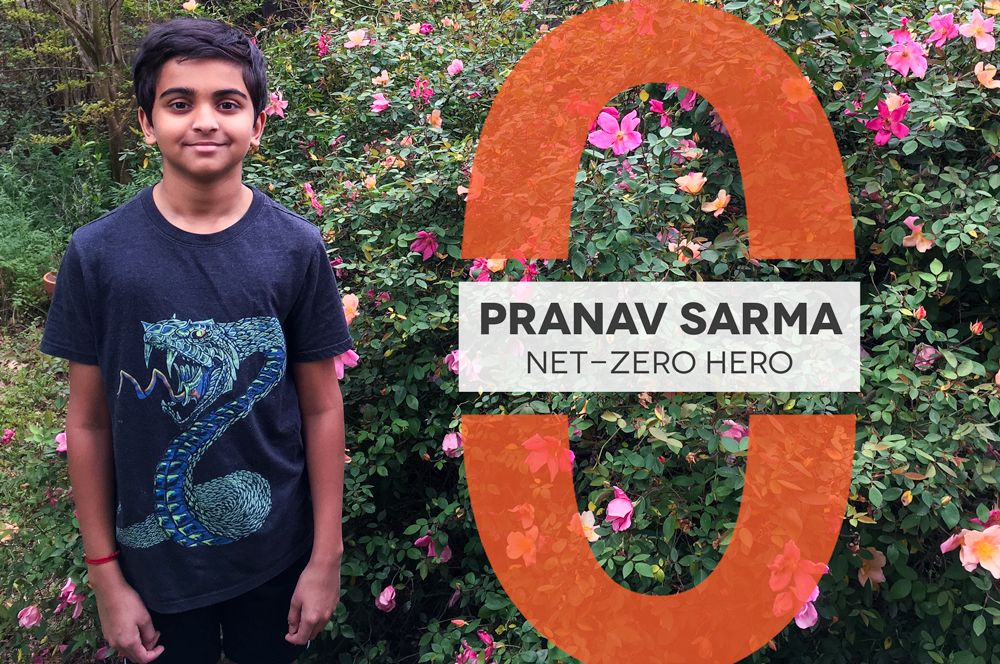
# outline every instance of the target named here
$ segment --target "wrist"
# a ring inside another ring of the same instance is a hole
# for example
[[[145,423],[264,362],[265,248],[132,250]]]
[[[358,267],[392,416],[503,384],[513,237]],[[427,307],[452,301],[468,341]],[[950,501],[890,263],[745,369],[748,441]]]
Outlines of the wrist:
[[[330,547],[321,550],[314,548],[310,556],[309,564],[317,565],[327,567],[340,566],[343,555],[343,544],[338,547]]]
[[[98,558],[92,558],[85,556],[85,562],[89,565],[99,565],[109,563],[115,560],[120,554],[120,550],[116,549],[112,554]]]
[[[114,560],[108,563],[99,565],[93,565],[88,567],[88,584],[94,590],[95,594],[102,594],[122,585],[127,585],[117,560]]]

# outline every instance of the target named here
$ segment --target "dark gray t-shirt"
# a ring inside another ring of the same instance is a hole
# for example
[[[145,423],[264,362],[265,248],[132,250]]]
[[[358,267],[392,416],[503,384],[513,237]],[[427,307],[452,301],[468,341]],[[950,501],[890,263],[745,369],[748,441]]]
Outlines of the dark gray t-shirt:
[[[75,231],[61,265],[40,351],[46,354],[100,367],[112,421],[117,503],[116,533],[123,573],[150,610],[170,614],[232,599],[270,579],[312,548],[313,525],[298,398],[287,362],[309,362],[337,356],[353,347],[333,271],[318,227],[254,189],[251,207],[239,221],[218,233],[194,234],[173,226],[158,212],[149,186],[131,201]]]

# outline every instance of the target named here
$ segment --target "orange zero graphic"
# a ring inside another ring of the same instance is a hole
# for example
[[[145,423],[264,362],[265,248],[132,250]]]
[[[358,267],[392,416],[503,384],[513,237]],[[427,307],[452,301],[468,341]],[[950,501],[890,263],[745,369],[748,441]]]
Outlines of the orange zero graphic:
[[[589,129],[600,109],[621,90],[652,82],[672,82],[695,91],[711,103],[730,132],[738,158],[746,197],[751,258],[850,259],[855,257],[849,199],[839,154],[826,114],[794,63],[767,36],[732,15],[700,5],[670,0],[635,0],[606,6],[572,18],[543,37],[509,74],[491,109],[478,144],[467,205],[463,246],[464,258],[566,258],[575,178]],[[580,524],[572,481],[567,416],[463,416],[465,463],[473,509],[483,546],[505,591],[532,626],[566,652],[588,664],[734,663],[766,645],[801,609],[826,566],[839,533],[851,476],[856,427],[852,416],[750,416],[750,447],[739,516],[724,556],[705,581],[683,593],[661,596],[637,594],[616,584],[597,563]]]

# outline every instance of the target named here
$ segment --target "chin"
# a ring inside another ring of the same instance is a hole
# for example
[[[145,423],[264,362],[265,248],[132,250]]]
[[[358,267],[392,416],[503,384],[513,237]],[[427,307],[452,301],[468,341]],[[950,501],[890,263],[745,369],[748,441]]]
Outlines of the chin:
[[[224,178],[234,171],[239,171],[242,161],[238,162],[221,167],[205,164],[198,165],[194,164],[185,165],[178,169],[192,177],[197,179],[202,182],[212,181]]]

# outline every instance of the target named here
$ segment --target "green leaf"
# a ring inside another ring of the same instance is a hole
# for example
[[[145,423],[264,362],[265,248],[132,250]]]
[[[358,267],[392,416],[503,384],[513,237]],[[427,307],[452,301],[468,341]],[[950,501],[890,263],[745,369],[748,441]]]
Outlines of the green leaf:
[[[987,129],[983,129],[982,132],[983,137],[987,144],[994,146],[998,146],[998,138],[996,133]]]
[[[632,218],[630,212],[624,207],[619,207],[617,211],[617,218],[619,222],[623,224],[627,224],[631,222]]]
[[[958,152],[964,151],[965,147],[960,143],[953,140],[945,140],[944,143],[946,147],[950,150]]]
[[[736,246],[737,242],[735,237],[732,233],[726,232],[717,236],[712,244],[716,249]]]
[[[941,274],[943,270],[943,264],[936,258],[932,260],[929,268],[932,274],[937,275]]]
[[[973,371],[974,365],[971,360],[964,360],[958,367],[956,371],[959,376],[964,376],[968,375]]]
[[[669,433],[664,431],[659,427],[654,426],[647,429],[650,435],[659,440],[666,442],[672,438]]]
[[[485,602],[485,606],[492,611],[497,611],[505,607],[506,603],[503,598],[495,593],[489,593],[486,598]]]
[[[670,516],[663,522],[663,537],[668,541],[672,538],[677,526],[677,522],[675,516]]]
[[[730,437],[722,436],[724,437],[720,437],[720,443],[723,448],[728,452],[733,454],[740,452],[740,446],[738,441]]]
[[[910,580],[904,578],[899,580],[895,583],[892,586],[889,594],[891,599],[897,600],[905,598],[909,595],[912,585]]]
[[[902,145],[902,150],[905,155],[910,155],[918,149],[919,145],[915,140],[910,140]]]
[[[637,562],[634,567],[637,574],[644,577],[651,578],[654,576],[652,568],[649,564],[641,562]]]
[[[950,664],[974,664],[976,659],[972,651],[959,651],[950,656]]]
[[[872,486],[869,491],[869,500],[871,504],[875,507],[880,507],[883,502],[883,498],[882,493],[876,486]]]
[[[961,239],[958,237],[951,237],[947,242],[945,246],[946,252],[950,253],[959,247],[961,243]]]
[[[986,522],[989,520],[990,512],[989,508],[984,504],[980,503],[977,507],[976,512],[977,516],[981,521]]]
[[[954,501],[953,501],[941,509],[940,514],[941,518],[949,529],[954,528],[958,523],[960,519],[960,513]]]
[[[586,271],[587,263],[586,255],[576,250],[571,257],[571,267],[578,277],[583,277]]]
[[[685,419],[692,416],[698,409],[699,404],[695,403],[686,403],[681,406],[680,415],[680,419]]]
[[[984,632],[986,627],[986,621],[984,616],[980,614],[975,620],[973,624],[973,628],[974,632],[977,636],[981,636]]]

